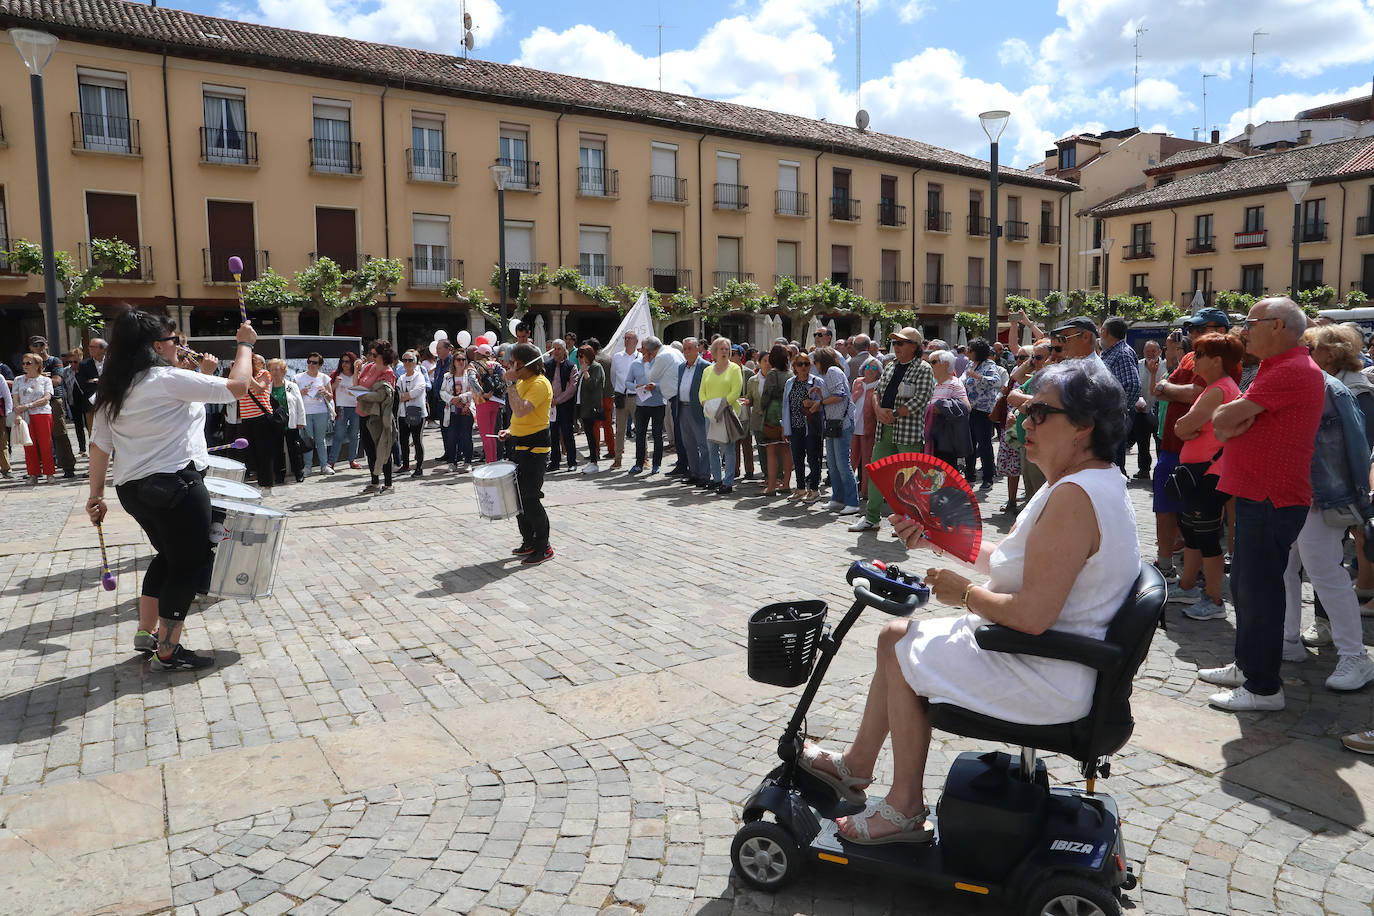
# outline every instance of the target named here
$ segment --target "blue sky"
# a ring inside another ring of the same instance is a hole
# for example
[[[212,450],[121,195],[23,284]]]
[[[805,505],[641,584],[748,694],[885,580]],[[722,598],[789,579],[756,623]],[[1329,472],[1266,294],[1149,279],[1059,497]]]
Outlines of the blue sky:
[[[1255,122],[1292,117],[1300,108],[1369,92],[1374,72],[1374,0],[1019,0],[864,0],[862,105],[872,114],[872,128],[986,157],[986,144],[975,114],[987,108],[1007,108],[1014,114],[1003,140],[1003,161],[1023,167],[1040,158],[1056,137],[1083,130],[1129,127],[1133,124],[1133,39],[1137,26],[1146,30],[1141,36],[1139,126],[1190,137],[1194,127],[1203,128],[1202,73],[1217,74],[1208,80],[1207,119],[1226,138],[1242,132],[1246,119],[1252,31],[1262,29],[1255,68]],[[851,123],[855,112],[855,6],[853,0],[700,0],[686,5],[607,0],[596,4],[547,0],[467,0],[474,19],[477,57],[651,87],[658,86],[657,21],[663,17],[663,88]],[[459,49],[458,0],[169,0],[166,5],[271,24],[450,52]]]

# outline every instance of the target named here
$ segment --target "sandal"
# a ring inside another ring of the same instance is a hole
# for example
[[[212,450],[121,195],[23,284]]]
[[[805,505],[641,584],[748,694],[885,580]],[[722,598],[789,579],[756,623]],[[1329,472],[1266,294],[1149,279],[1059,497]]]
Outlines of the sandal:
[[[855,827],[855,836],[849,836],[840,831],[839,836],[845,841],[861,845],[878,845],[892,843],[928,843],[934,838],[934,826],[928,821],[929,807],[924,807],[914,816],[908,817],[900,813],[883,799],[879,799],[862,815],[851,816],[847,820]],[[897,832],[874,839],[869,836],[868,827],[869,821],[875,817],[881,818],[898,828]]]
[[[826,749],[816,744],[805,746],[798,764],[800,768],[836,791],[842,798],[854,804],[865,804],[866,796],[863,789],[872,783],[872,777],[858,777],[854,776],[843,759],[842,755]],[[834,768],[837,775],[819,769],[815,764],[822,758],[826,759]]]

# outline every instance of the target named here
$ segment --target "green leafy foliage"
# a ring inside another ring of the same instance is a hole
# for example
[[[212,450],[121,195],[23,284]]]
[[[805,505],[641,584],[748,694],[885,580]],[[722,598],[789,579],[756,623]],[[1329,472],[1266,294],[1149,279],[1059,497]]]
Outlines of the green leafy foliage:
[[[956,324],[966,332],[970,339],[977,337],[985,337],[990,331],[990,318],[986,313],[966,312],[957,312],[955,318]]]
[[[137,268],[137,253],[133,247],[118,239],[93,239],[90,244],[90,265],[82,271],[68,252],[54,251],[54,263],[56,278],[66,292],[63,300],[63,319],[69,326],[97,331],[104,322],[97,309],[85,301],[86,297],[104,286],[104,280],[100,274],[109,273],[126,276]],[[41,247],[22,238],[15,245],[13,249],[4,253],[13,270],[33,275],[41,275],[43,271],[43,257]]]
[[[340,317],[355,309],[375,306],[379,298],[399,283],[404,275],[404,266],[399,259],[371,259],[358,271],[346,271],[330,258],[322,257],[304,270],[295,273],[293,279],[299,292],[292,292],[288,279],[269,268],[257,279],[245,285],[243,292],[244,306],[251,311],[273,309],[314,307],[319,313],[321,331],[332,330]]]
[[[658,317],[666,317],[661,307],[659,294],[654,290],[627,284],[609,285],[593,285],[588,283],[577,268],[561,267],[551,271],[544,270],[534,273],[522,273],[519,291],[509,306],[509,317],[523,317],[529,311],[531,294],[550,286],[579,295],[604,308],[615,308],[622,316],[643,292],[648,294],[651,311]],[[476,289],[464,289],[460,282],[452,280],[442,289],[444,297],[465,301],[489,318],[499,320],[499,298],[504,282],[499,265],[495,265],[491,277],[491,287],[496,290],[495,301],[489,300],[483,291]]]

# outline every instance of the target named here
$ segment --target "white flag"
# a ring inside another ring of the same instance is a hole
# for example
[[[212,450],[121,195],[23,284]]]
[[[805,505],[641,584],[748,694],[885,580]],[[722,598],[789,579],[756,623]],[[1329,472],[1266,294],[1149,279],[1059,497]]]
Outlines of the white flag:
[[[1191,303],[1191,310],[1193,315],[1196,315],[1201,309],[1205,307],[1205,303],[1201,289],[1195,291]]]
[[[633,307],[629,310],[616,330],[607,343],[603,347],[601,351],[610,354],[623,351],[624,343],[624,335],[628,332],[634,332],[641,342],[653,333],[652,317],[646,292],[641,292],[640,296]]]

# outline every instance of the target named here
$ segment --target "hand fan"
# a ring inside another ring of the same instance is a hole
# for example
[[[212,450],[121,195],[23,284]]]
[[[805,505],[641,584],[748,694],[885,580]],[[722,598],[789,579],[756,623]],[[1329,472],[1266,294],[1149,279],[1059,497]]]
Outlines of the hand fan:
[[[922,523],[928,540],[936,547],[968,563],[972,563],[979,553],[982,537],[981,515],[978,502],[970,485],[950,464],[929,454],[900,453],[869,464],[866,468],[872,483],[877,485],[894,513],[906,515]]]

